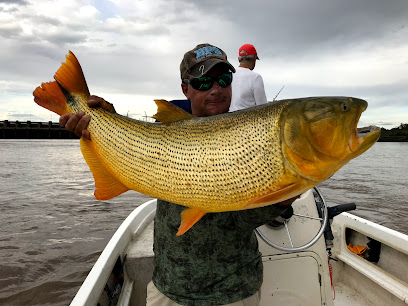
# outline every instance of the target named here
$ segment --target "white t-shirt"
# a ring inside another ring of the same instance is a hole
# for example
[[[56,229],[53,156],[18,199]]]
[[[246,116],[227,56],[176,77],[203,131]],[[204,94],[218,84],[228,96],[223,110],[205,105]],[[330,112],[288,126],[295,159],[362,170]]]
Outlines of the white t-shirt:
[[[250,107],[267,103],[267,99],[265,93],[263,80],[261,76],[257,73],[247,68],[237,67],[236,71],[233,75],[232,88],[232,93],[231,104],[229,110],[230,112]]]

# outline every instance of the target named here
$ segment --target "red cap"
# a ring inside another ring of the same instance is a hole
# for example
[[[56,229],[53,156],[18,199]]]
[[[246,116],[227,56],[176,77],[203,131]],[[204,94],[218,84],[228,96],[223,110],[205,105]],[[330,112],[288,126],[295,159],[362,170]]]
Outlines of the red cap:
[[[256,55],[256,57],[259,61],[259,57],[257,56],[257,52],[255,48],[252,44],[245,44],[239,48],[239,56],[254,55]]]

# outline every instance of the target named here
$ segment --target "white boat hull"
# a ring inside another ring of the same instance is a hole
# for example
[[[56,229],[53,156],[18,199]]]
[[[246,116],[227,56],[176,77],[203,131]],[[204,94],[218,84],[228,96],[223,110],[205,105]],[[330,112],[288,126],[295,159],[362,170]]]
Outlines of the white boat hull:
[[[275,249],[259,238],[259,248],[263,255],[264,269],[264,282],[262,288],[261,306],[274,305],[404,305],[408,304],[408,236],[347,213],[343,213],[335,217],[332,225],[334,240],[333,256],[337,261],[329,260],[334,270],[331,274],[325,242],[323,236],[312,246],[301,252],[286,252]],[[95,305],[109,300],[104,289],[111,276],[111,272],[118,257],[126,260],[124,266],[125,279],[118,305],[145,305],[147,284],[151,279],[153,268],[153,222],[157,201],[153,199],[136,208],[126,219],[113,236],[70,305]],[[293,216],[288,223],[294,246],[306,243],[319,231],[320,221]],[[366,245],[368,237],[380,241],[382,245],[380,260],[375,264],[351,252],[347,247],[347,243]],[[299,214],[318,217],[317,211],[312,192],[308,191],[292,205]],[[260,229],[268,238],[281,245],[288,246],[289,242],[285,228],[275,229],[264,225]]]

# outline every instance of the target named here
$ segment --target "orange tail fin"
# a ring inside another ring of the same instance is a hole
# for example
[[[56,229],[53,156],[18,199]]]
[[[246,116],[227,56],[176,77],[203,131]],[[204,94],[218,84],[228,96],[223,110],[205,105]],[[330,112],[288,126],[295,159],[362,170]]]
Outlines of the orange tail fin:
[[[42,83],[41,86],[37,87],[33,93],[34,97],[34,101],[39,105],[43,107],[60,115],[62,115],[70,112],[67,105],[66,98],[57,82],[55,80],[54,82]]]
[[[33,93],[35,102],[41,106],[60,115],[71,112],[67,104],[67,99],[60,86],[69,93],[72,94],[80,95],[87,100],[90,94],[86,82],[82,69],[77,59],[73,53],[70,50],[68,55],[66,55],[66,62],[62,64],[54,76],[56,82],[43,83],[41,86],[37,87]]]
[[[62,65],[58,70],[54,76],[55,80],[67,91],[72,94],[84,95],[87,101],[90,94],[88,89],[84,75],[81,67],[77,59],[73,53],[70,50],[69,53],[66,57],[66,62],[62,64]]]

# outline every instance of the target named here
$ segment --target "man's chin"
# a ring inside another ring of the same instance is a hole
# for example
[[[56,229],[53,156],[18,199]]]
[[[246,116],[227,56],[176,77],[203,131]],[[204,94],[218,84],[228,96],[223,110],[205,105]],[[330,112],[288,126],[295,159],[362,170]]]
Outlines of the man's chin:
[[[206,116],[210,116],[224,113],[228,112],[230,106],[225,103],[221,103],[219,102],[217,103],[208,103],[206,106],[206,112],[208,115]]]

